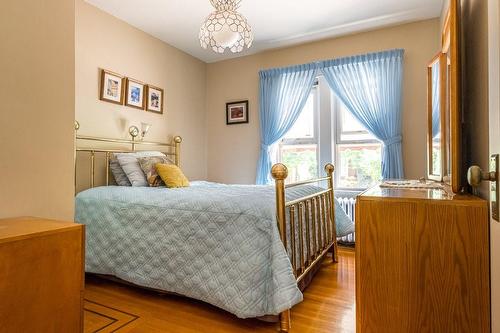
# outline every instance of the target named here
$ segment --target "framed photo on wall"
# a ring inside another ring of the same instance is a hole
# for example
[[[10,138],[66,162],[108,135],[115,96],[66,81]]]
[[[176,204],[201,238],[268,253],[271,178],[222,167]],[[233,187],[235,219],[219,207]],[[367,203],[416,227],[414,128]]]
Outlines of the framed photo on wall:
[[[100,100],[112,103],[119,104],[123,104],[123,89],[124,77],[118,74],[102,69],[101,68],[100,91],[99,96]]]
[[[144,105],[145,97],[144,99],[145,91],[145,84],[139,81],[130,78],[126,78],[125,93],[125,105],[128,106],[139,109],[144,110]]]
[[[147,86],[146,99],[146,110],[148,111],[157,113],[162,114],[163,112],[164,97],[164,93],[163,89],[149,85]]]
[[[228,125],[245,123],[249,123],[248,112],[248,100],[244,100],[246,101],[242,101],[226,103],[226,124]]]

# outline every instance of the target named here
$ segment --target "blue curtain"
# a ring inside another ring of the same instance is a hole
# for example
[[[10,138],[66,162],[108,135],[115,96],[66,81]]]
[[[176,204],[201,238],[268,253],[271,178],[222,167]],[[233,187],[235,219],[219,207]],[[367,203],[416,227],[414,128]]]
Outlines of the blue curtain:
[[[320,67],[330,87],[358,121],[362,124],[379,140],[383,142],[382,161],[382,179],[399,179],[404,177],[403,172],[401,118],[401,96],[403,72],[403,50],[394,50],[332,60],[321,62]]]
[[[308,64],[285,68],[267,70],[259,72],[260,78],[260,120],[261,144],[260,157],[258,163],[256,182],[258,184],[267,184],[271,182],[271,177],[270,173],[272,160],[271,155],[271,146],[283,137],[293,125],[297,119],[305,104],[312,88],[315,79],[317,75],[317,64]]]
[[[439,61],[432,65],[432,78],[431,76],[432,82],[432,137],[435,138],[440,132],[440,95],[439,91],[440,85],[439,86],[440,78],[439,76],[440,72],[440,65]]]

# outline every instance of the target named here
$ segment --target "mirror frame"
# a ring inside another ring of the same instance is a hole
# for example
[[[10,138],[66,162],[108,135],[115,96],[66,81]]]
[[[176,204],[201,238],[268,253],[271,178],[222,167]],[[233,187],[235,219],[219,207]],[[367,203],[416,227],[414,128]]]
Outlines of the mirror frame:
[[[450,6],[444,24],[442,34],[442,53],[446,54],[450,53],[450,68],[448,80],[450,81],[450,89],[447,93],[447,102],[449,103],[450,135],[450,151],[447,151],[447,146],[445,141],[445,148],[444,171],[443,178],[444,182],[450,185],[454,193],[459,193],[462,188],[462,162],[461,157],[462,153],[461,126],[461,75],[460,34],[459,7],[458,0],[450,0]],[[447,165],[449,159],[451,166]],[[450,169],[451,174],[447,174]]]
[[[428,123],[427,132],[427,169],[428,167],[427,175],[429,179],[441,182],[446,174],[446,142],[445,143],[446,133],[445,115],[446,109],[446,86],[442,79],[446,76],[447,64],[446,54],[439,52],[429,63],[427,67],[427,119]],[[438,62],[439,64],[439,89],[438,89],[440,98],[439,102],[440,124],[441,140],[440,144],[441,160],[441,167],[440,174],[433,174],[433,138],[432,134],[433,124],[433,92],[434,90],[432,84],[433,66]]]

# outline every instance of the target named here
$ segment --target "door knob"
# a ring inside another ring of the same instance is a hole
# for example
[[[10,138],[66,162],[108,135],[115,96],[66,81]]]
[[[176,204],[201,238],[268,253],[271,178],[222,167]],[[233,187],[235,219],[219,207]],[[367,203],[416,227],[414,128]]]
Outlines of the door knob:
[[[477,195],[477,187],[484,181],[491,181],[490,188],[489,198],[491,206],[491,218],[497,221],[500,221],[499,216],[499,206],[500,196],[498,191],[500,187],[499,166],[499,154],[493,154],[490,158],[490,172],[485,172],[478,166],[472,166],[468,169],[467,176],[468,182],[473,188],[473,194]]]
[[[481,183],[483,181],[496,181],[496,179],[497,175],[495,171],[488,172],[484,172],[479,166],[474,165],[469,168],[467,174],[467,179],[469,184],[473,187],[478,187]]]

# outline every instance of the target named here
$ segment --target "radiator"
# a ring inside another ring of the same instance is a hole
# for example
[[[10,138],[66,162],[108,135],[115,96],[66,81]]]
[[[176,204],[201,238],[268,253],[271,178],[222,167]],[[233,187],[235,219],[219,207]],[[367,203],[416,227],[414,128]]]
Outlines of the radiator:
[[[356,199],[351,197],[336,197],[336,199],[339,203],[342,208],[347,215],[353,222],[354,224],[355,218],[355,211]],[[352,233],[348,235],[343,237],[339,237],[337,240],[340,242],[345,243],[355,243],[355,233]]]

